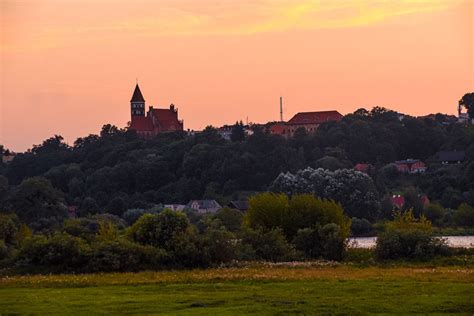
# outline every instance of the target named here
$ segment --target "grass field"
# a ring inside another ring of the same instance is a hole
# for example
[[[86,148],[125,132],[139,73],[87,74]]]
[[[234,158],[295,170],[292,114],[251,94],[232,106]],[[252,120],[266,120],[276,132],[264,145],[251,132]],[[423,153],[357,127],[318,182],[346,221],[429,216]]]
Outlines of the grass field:
[[[370,267],[359,268],[348,265],[329,266],[323,265],[287,266],[257,265],[248,267],[182,271],[73,275],[27,276],[1,277],[0,282],[0,314],[104,314],[143,314],[214,315],[237,314],[281,315],[288,314],[344,314],[348,315],[371,314],[447,314],[472,315],[474,311],[474,270],[470,268],[452,267],[427,268],[419,267],[392,268]]]

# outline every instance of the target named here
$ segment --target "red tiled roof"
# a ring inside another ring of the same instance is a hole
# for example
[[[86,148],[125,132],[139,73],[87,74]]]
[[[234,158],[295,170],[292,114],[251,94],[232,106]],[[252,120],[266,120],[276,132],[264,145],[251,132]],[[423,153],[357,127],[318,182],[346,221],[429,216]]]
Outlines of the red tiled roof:
[[[364,172],[368,172],[369,170],[370,169],[374,167],[371,164],[359,163],[355,165],[354,169],[358,171]]]
[[[404,206],[405,202],[405,198],[403,196],[399,195],[395,195],[391,197],[391,201],[392,205],[397,206],[395,207],[402,208]]]
[[[296,114],[293,118],[289,120],[287,124],[293,125],[316,124],[320,124],[324,122],[331,121],[340,121],[343,116],[337,111],[319,111],[315,112],[301,112]]]
[[[286,127],[285,123],[281,122],[282,123],[277,123],[273,124],[270,128],[270,133],[275,134],[284,134],[285,128]]]
[[[134,91],[130,102],[145,102],[145,101],[138,85],[137,83]]]
[[[429,196],[424,195],[423,194],[420,198],[421,201],[424,206],[428,205],[430,202],[429,198],[427,197]]]
[[[153,131],[153,125],[152,121],[150,117],[140,116],[133,116],[132,119],[131,123],[130,128],[139,131]]]
[[[152,116],[156,119],[155,120],[160,128],[165,130],[172,129],[177,129],[181,127],[181,123],[178,119],[177,117],[177,113],[173,110],[169,109],[151,109],[150,111]]]

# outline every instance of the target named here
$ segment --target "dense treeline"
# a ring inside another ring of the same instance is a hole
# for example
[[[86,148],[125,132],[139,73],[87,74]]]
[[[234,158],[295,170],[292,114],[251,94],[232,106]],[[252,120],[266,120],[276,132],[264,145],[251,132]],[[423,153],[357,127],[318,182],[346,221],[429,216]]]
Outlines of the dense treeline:
[[[431,224],[427,226],[425,217],[439,227],[474,227],[474,126],[469,124],[446,123],[443,115],[427,118],[400,117],[397,113],[381,108],[369,111],[361,109],[348,115],[340,122],[328,122],[321,125],[316,134],[307,134],[302,128],[290,139],[267,133],[264,127],[255,126],[248,137],[241,122],[233,126],[231,141],[224,140],[215,128],[209,127],[197,134],[177,133],[162,134],[152,139],[142,139],[133,132],[105,124],[100,134],[78,138],[71,147],[57,135],[16,156],[11,162],[0,164],[0,259],[16,265],[37,266],[55,266],[60,270],[83,271],[122,271],[151,267],[204,266],[237,260],[295,260],[321,258],[338,260],[343,259],[349,234],[364,235],[374,234],[374,227],[383,234],[377,249],[379,258],[422,257],[442,253],[446,247],[431,238]],[[215,199],[225,206],[229,200],[249,198],[250,208],[245,216],[240,211],[224,208],[215,214],[203,215],[188,209],[183,213],[165,210],[163,204],[185,204],[192,199]],[[393,163],[396,159],[421,158],[429,166],[425,174],[400,174]],[[441,150],[466,151],[465,162],[445,166],[435,159],[435,153]],[[411,210],[410,215],[397,215],[393,224],[376,224],[393,218],[392,194],[400,194],[406,199],[402,210]],[[352,169],[356,163],[373,164],[367,175]],[[77,207],[77,218],[69,218],[69,206]],[[421,197],[427,195],[430,204],[423,203]],[[0,146],[0,156],[8,153]],[[405,252],[406,248],[419,250]]]
[[[152,139],[141,139],[132,131],[123,130],[106,124],[98,135],[90,135],[76,140],[72,146],[67,145],[60,136],[54,136],[24,153],[18,154],[12,162],[0,165],[0,197],[2,210],[16,212],[21,220],[41,226],[48,221],[66,216],[65,206],[76,205],[80,216],[109,213],[121,216],[129,209],[147,209],[163,203],[186,203],[192,199],[216,199],[225,206],[229,200],[246,197],[257,191],[266,191],[281,173],[290,172],[294,174],[309,167],[314,169],[321,168],[332,171],[352,167],[358,162],[369,163],[376,167],[369,173],[370,179],[359,182],[344,182],[347,193],[322,195],[315,191],[318,196],[330,198],[342,203],[349,216],[372,221],[391,216],[392,207],[387,199],[390,194],[405,194],[408,208],[414,206],[416,215],[422,212],[417,196],[425,193],[432,202],[439,202],[445,214],[465,203],[474,206],[474,126],[469,124],[444,124],[444,115],[436,115],[434,119],[405,116],[402,120],[396,112],[377,107],[369,111],[362,109],[345,116],[341,122],[329,122],[321,125],[316,134],[308,135],[302,128],[290,139],[266,133],[264,128],[255,126],[252,135],[246,136],[241,123],[234,125],[231,141],[224,140],[215,128],[210,127],[194,135],[183,133],[162,134]],[[424,175],[400,175],[392,164],[395,160],[408,158],[423,159],[429,167]],[[466,159],[462,164],[442,165],[434,159],[435,153],[441,150],[466,151]],[[372,205],[351,204],[344,198],[361,184],[369,189]],[[453,214],[447,214],[445,219],[435,219],[448,225],[454,224]]]
[[[250,208],[247,217],[237,210],[225,208],[214,214],[203,215],[192,212],[185,213],[168,210],[154,211],[150,210],[128,223],[117,216],[105,214],[82,218],[66,220],[61,228],[45,233],[34,233],[13,214],[0,214],[0,260],[8,267],[23,267],[29,269],[45,269],[49,271],[73,271],[77,272],[120,271],[174,267],[203,267],[239,260],[258,260],[277,261],[315,259],[321,258],[333,260],[341,260],[345,254],[350,221],[343,213],[342,207],[333,201],[317,199],[312,195],[297,195],[290,197],[280,194],[263,193],[250,198]]]

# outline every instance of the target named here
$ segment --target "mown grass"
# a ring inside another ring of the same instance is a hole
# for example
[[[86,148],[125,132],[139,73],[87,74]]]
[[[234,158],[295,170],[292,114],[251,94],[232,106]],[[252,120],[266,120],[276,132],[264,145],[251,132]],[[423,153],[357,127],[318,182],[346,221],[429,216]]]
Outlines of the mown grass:
[[[473,315],[474,311],[474,269],[462,267],[442,267],[438,268],[418,267],[406,268],[356,267],[348,265],[333,265],[305,264],[296,266],[264,265],[202,270],[73,275],[23,276],[4,277],[0,279],[0,314],[96,314],[100,313],[117,314],[149,314],[210,315],[243,314],[275,315],[282,314],[345,314],[349,315],[372,314],[445,314]]]

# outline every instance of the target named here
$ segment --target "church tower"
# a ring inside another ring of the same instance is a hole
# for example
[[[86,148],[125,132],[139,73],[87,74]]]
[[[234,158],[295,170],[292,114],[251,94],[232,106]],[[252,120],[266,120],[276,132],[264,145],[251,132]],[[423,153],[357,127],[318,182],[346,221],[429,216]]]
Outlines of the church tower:
[[[131,114],[132,118],[135,116],[145,116],[145,101],[139,87],[137,83],[130,102],[131,102]]]

